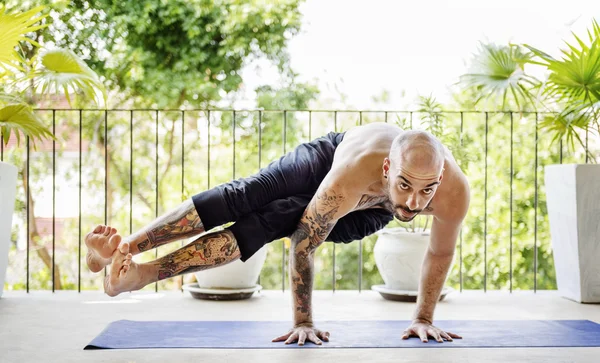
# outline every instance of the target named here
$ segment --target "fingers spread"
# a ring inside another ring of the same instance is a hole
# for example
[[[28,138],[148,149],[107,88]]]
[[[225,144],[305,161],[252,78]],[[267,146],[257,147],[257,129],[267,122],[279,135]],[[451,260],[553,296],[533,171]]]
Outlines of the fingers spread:
[[[309,331],[308,338],[309,340],[318,345],[321,345],[322,343],[322,341],[317,337],[315,333],[311,331],[310,333]]]
[[[278,337],[272,340],[273,342],[277,342],[286,340],[290,335],[292,333],[291,331],[289,332],[288,333]]]
[[[299,335],[298,344],[299,345],[304,345],[307,337],[307,335],[305,331],[300,331]]]
[[[436,329],[429,328],[427,331],[427,333],[435,339],[437,340],[435,341],[442,343],[440,342],[444,342],[443,341],[439,334],[436,330]]]
[[[294,332],[289,337],[285,342],[285,344],[289,344],[295,342],[298,338],[298,333]]]
[[[420,338],[422,341],[423,342],[428,342],[428,338],[427,333],[425,329],[419,329],[417,333]]]
[[[408,330],[408,329],[403,332],[402,339],[409,339],[409,336],[410,338],[411,334],[413,334],[412,330]]]
[[[462,339],[462,336],[460,336],[456,334],[449,332],[448,331],[448,335],[455,339]]]
[[[442,331],[441,334],[441,336],[445,339],[449,341],[453,341],[453,340],[447,333]]]
[[[317,331],[317,335],[324,341],[328,342],[329,340],[330,333],[329,332],[325,332]]]

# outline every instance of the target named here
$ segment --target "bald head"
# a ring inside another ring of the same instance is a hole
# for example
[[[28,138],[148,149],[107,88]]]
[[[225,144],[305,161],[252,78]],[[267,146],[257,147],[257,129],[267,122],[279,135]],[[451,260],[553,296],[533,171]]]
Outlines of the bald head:
[[[408,130],[403,132],[394,139],[389,153],[390,167],[393,170],[401,170],[415,178],[425,179],[438,177],[441,174],[445,158],[445,151],[443,146],[440,141],[428,132],[419,130]]]

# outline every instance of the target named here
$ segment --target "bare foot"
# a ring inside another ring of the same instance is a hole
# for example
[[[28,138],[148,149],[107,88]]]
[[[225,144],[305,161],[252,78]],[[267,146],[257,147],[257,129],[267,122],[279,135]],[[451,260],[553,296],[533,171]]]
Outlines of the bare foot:
[[[111,256],[117,248],[121,240],[121,236],[115,233],[118,231],[110,226],[98,225],[94,230],[86,235],[85,239],[85,243],[88,248],[88,252],[86,257],[86,261],[89,269],[93,272],[98,272],[111,263]]]
[[[129,243],[124,243],[116,249],[112,257],[112,264],[110,270],[110,274],[105,278],[104,285],[105,293],[111,296],[116,296],[122,292],[138,290],[144,286],[140,265],[132,261],[132,255],[129,251]]]

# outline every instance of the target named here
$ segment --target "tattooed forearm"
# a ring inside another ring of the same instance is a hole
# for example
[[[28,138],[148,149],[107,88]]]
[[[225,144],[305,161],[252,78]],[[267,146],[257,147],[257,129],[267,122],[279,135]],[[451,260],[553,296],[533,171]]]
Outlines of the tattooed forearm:
[[[204,232],[204,227],[191,200],[188,200],[165,215],[159,218],[151,224],[136,234],[132,235],[128,241],[134,252],[143,252],[173,241],[194,236]]]
[[[314,252],[329,234],[335,224],[335,216],[344,201],[344,195],[328,192],[317,193],[316,200],[310,203],[300,221],[296,230],[291,236],[292,244],[290,250],[290,271],[291,287],[293,296],[294,316],[295,325],[312,325],[312,312],[311,301],[313,284],[314,264]]]
[[[157,281],[179,275],[203,270],[222,265],[237,260],[240,256],[240,251],[233,235],[230,230],[224,230],[205,235],[178,250],[150,263],[157,268]]]

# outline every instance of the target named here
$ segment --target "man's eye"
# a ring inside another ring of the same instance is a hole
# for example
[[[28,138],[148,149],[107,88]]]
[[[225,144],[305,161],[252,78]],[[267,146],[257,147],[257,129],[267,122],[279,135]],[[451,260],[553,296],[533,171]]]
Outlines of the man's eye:
[[[410,187],[406,184],[405,183],[401,183],[400,186],[401,188],[405,190],[409,188]]]
[[[426,194],[431,194],[432,190],[433,189],[426,189],[422,191]]]

